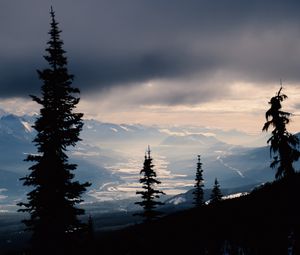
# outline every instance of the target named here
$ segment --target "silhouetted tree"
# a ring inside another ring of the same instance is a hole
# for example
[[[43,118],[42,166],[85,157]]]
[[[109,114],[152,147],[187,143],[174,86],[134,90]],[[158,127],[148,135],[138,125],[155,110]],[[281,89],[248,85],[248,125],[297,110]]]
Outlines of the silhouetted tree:
[[[281,93],[283,87],[281,87],[275,96],[271,98],[269,104],[271,105],[270,109],[266,112],[265,116],[267,120],[263,127],[262,131],[267,131],[271,125],[274,128],[272,132],[272,136],[268,140],[268,145],[270,142],[270,153],[274,155],[272,163],[270,165],[271,168],[278,166],[277,171],[275,177],[276,179],[294,174],[295,170],[293,166],[293,162],[299,159],[300,154],[297,148],[299,141],[298,137],[290,133],[286,130],[286,126],[290,120],[291,113],[282,111],[281,102],[288,98],[286,95]]]
[[[91,215],[90,214],[88,220],[87,229],[88,239],[92,241],[93,239],[94,241],[94,225],[93,220]]]
[[[145,221],[148,222],[158,217],[161,213],[154,209],[159,205],[163,205],[164,203],[154,200],[159,198],[159,194],[163,194],[165,193],[157,189],[155,189],[156,185],[160,184],[161,182],[156,179],[157,175],[153,168],[155,167],[152,163],[153,158],[152,160],[150,148],[149,146],[148,149],[146,156],[145,154],[145,157],[143,169],[139,173],[144,176],[140,178],[140,182],[144,185],[141,187],[145,190],[141,191],[137,191],[136,194],[140,194],[142,198],[143,201],[134,203],[143,207],[144,210],[142,214],[141,212],[135,215],[140,215],[144,217]]]
[[[199,206],[203,205],[203,196],[204,194],[203,189],[204,185],[203,180],[204,182],[203,175],[202,164],[200,161],[200,155],[198,155],[197,170],[196,169],[195,186],[194,184],[195,190],[193,191],[194,197],[194,202],[193,202],[196,206],[197,207],[201,207]]]
[[[210,204],[215,204],[222,200],[222,194],[220,188],[220,186],[218,182],[217,178],[215,178],[214,186],[213,187],[210,198]]]
[[[34,189],[27,194],[27,202],[18,204],[23,207],[20,211],[30,213],[30,218],[23,221],[26,225],[28,230],[32,231],[33,254],[67,254],[71,253],[71,245],[75,245],[74,239],[78,237],[86,225],[80,222],[77,216],[82,215],[85,211],[74,206],[82,201],[81,196],[82,194],[90,184],[88,183],[81,184],[77,181],[72,180],[75,175],[71,172],[76,169],[77,165],[68,163],[68,157],[66,153],[68,146],[74,146],[80,140],[79,135],[83,125],[82,118],[83,114],[73,112],[80,99],[75,94],[79,94],[79,90],[71,86],[73,79],[73,75],[69,74],[67,67],[67,60],[60,35],[61,32],[55,19],[55,15],[51,6],[51,22],[50,39],[47,44],[45,60],[49,63],[49,67],[41,71],[38,71],[39,77],[43,84],[41,88],[42,93],[41,97],[31,96],[33,100],[42,106],[40,110],[40,115],[35,122],[34,127],[37,132],[37,135],[34,140],[38,153],[34,155],[29,155],[26,160],[36,163],[29,168],[31,171],[26,177],[22,178],[25,186],[32,186]]]
[[[85,249],[83,253],[82,251],[82,254],[98,254],[96,253],[95,244],[96,244],[95,239],[95,232],[93,219],[91,215],[89,215],[87,226],[86,239],[85,245]]]

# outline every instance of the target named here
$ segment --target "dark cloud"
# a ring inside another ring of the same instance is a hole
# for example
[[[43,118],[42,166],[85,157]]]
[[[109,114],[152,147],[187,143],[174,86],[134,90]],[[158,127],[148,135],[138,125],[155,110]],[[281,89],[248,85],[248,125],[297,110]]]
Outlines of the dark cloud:
[[[40,89],[40,85],[37,74],[36,69],[38,68],[37,64],[41,62],[35,58],[29,58],[11,59],[4,61],[2,57],[3,64],[0,69],[0,97],[4,98],[7,97],[26,97],[30,94],[38,94]]]
[[[281,78],[299,82],[300,78],[300,2],[291,0],[267,0],[263,1],[229,0],[220,1],[214,0],[151,0],[91,0],[41,1],[33,0],[21,1],[12,0],[0,2],[0,26],[1,30],[0,53],[0,97],[25,96],[39,91],[39,83],[35,70],[46,66],[42,58],[47,39],[47,32],[49,28],[49,6],[53,4],[61,27],[63,31],[62,35],[69,60],[71,72],[75,74],[75,83],[84,92],[89,92],[144,82],[154,79],[183,79],[189,77],[197,77],[199,84],[177,86],[175,92],[160,98],[168,103],[195,102],[195,86],[202,86],[208,98],[214,98],[215,94],[210,91],[214,85],[208,79],[218,73],[224,74],[216,84],[221,83],[221,79],[229,79],[223,84],[236,80],[245,80],[265,82],[276,82]]]
[[[176,51],[171,49],[166,49],[162,51],[145,52],[141,54],[132,53],[129,57],[128,55],[108,58],[92,58],[88,60],[79,60],[74,62],[78,64],[73,65],[73,69],[78,79],[78,84],[82,84],[83,89],[90,90],[107,88],[120,85],[135,84],[138,82],[146,82],[155,79],[173,79],[178,77],[191,75],[196,72],[201,72],[208,71],[209,67],[214,65],[213,60],[209,59],[205,60],[208,56],[204,56],[200,61],[189,55],[183,52]],[[83,86],[88,83],[87,87]]]

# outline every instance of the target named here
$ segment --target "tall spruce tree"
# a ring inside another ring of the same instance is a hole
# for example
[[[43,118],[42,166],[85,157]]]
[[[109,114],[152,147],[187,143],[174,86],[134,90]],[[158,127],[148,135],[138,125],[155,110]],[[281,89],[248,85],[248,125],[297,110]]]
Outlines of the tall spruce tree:
[[[213,187],[210,198],[210,204],[215,204],[221,201],[222,199],[222,194],[220,188],[219,182],[218,181],[216,177],[215,180],[214,185]]]
[[[194,200],[193,205],[194,203],[196,207],[199,207],[203,205],[203,198],[204,194],[203,189],[204,185],[203,180],[204,182],[203,175],[202,164],[200,160],[200,155],[198,155],[197,170],[196,169],[195,186],[194,184],[195,189],[193,192],[194,196]]]
[[[82,120],[83,114],[73,112],[79,101],[79,90],[71,86],[73,79],[73,75],[69,74],[67,67],[67,60],[63,47],[63,42],[60,38],[61,32],[55,19],[55,14],[51,6],[51,20],[50,39],[47,44],[45,60],[49,63],[49,67],[41,71],[38,71],[39,77],[43,83],[41,89],[41,97],[31,96],[36,103],[41,104],[40,115],[35,122],[34,127],[37,132],[34,142],[37,148],[37,154],[28,156],[26,161],[36,162],[29,169],[31,172],[25,177],[20,180],[24,180],[24,185],[33,187],[33,190],[27,194],[27,202],[18,204],[23,207],[20,211],[30,213],[30,218],[23,221],[26,225],[28,230],[32,231],[32,245],[34,254],[67,254],[71,253],[70,246],[73,241],[86,226],[77,217],[83,214],[84,210],[76,207],[76,204],[82,201],[81,196],[82,194],[90,184],[86,183],[82,184],[73,180],[74,174],[71,172],[76,169],[77,165],[68,163],[67,147],[74,146],[80,140],[79,134],[82,129],[83,124]]]
[[[139,215],[144,217],[145,222],[149,222],[158,217],[162,213],[154,209],[159,205],[165,204],[159,201],[155,200],[159,198],[159,194],[163,194],[165,193],[155,188],[158,184],[162,183],[155,178],[157,177],[152,161],[150,147],[148,147],[148,150],[145,156],[145,158],[143,168],[140,172],[140,174],[144,176],[140,178],[140,182],[144,185],[141,187],[145,190],[141,191],[137,191],[136,194],[140,194],[142,198],[142,202],[138,202],[134,203],[137,204],[143,207],[144,211],[142,213],[138,213],[135,215]]]
[[[262,131],[268,131],[271,125],[274,129],[272,131],[272,135],[267,141],[270,146],[270,154],[273,155],[273,160],[270,165],[271,168],[276,168],[277,166],[277,171],[275,175],[276,179],[293,175],[296,172],[292,164],[299,159],[300,154],[297,148],[299,144],[299,140],[298,137],[292,134],[287,131],[286,126],[290,121],[291,113],[282,111],[281,102],[288,98],[286,95],[282,93],[282,85],[281,87],[274,97],[272,97],[269,103],[271,106],[269,110],[265,113],[266,121],[263,127]]]

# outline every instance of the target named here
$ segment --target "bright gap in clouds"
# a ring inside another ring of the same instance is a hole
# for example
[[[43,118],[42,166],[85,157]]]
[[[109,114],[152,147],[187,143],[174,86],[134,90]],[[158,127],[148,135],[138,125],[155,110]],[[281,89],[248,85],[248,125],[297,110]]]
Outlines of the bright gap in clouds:
[[[227,130],[234,129],[254,134],[260,133],[265,120],[265,112],[269,107],[268,103],[271,97],[274,96],[280,87],[279,83],[275,85],[256,84],[237,82],[223,89],[230,91],[223,96],[219,95],[215,98],[202,102],[174,105],[170,105],[159,103],[147,103],[148,97],[162,96],[167,91],[163,91],[163,84],[155,84],[154,81],[140,86],[139,85],[123,88],[117,88],[104,95],[93,96],[93,100],[82,99],[80,107],[86,114],[86,116],[106,122],[121,123],[136,123],[150,125],[166,126],[183,125],[203,126]],[[292,120],[289,126],[289,130],[296,132],[300,131],[300,106],[298,102],[300,98],[300,88],[292,84],[285,84],[283,92],[288,95],[288,99],[283,102],[283,110],[293,113]],[[197,93],[201,93],[201,88],[200,90],[191,91]],[[145,99],[145,104],[141,99]],[[158,89],[154,92],[155,87]]]
[[[106,91],[93,94],[95,95],[82,94],[78,110],[84,113],[86,118],[92,118],[103,122],[120,123],[128,123],[163,126],[202,126],[226,130],[235,129],[253,134],[259,134],[265,121],[265,112],[269,107],[268,103],[270,99],[278,90],[281,85],[271,85],[236,82],[231,85],[221,86],[212,86],[212,88],[188,87],[186,89],[192,88],[191,92],[182,90],[182,84],[176,84],[173,86],[171,82],[159,81],[153,81],[142,84],[136,84],[131,86],[119,87]],[[296,132],[300,131],[300,88],[291,83],[285,83],[283,92],[288,95],[288,99],[283,102],[283,110],[293,113],[292,120],[289,126],[290,132]],[[39,113],[39,105],[29,99],[15,98],[7,99],[0,101],[0,108],[7,112],[19,115]],[[164,97],[170,103],[163,104]],[[181,95],[185,98],[181,101]]]

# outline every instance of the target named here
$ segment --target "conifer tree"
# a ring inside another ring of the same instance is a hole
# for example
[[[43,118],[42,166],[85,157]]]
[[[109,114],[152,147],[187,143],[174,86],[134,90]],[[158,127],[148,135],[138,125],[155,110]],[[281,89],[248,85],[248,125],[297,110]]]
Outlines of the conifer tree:
[[[198,155],[197,170],[196,169],[195,186],[194,184],[195,190],[193,191],[194,197],[194,203],[196,207],[199,207],[203,205],[203,198],[204,194],[203,189],[204,185],[203,180],[204,182],[203,175],[202,164],[200,160],[200,155]]]
[[[90,214],[88,219],[87,226],[86,238],[85,249],[86,247],[84,254],[95,254],[95,251],[94,253],[96,243],[95,242],[95,232],[93,219],[91,215]]]
[[[94,240],[94,225],[93,220],[91,215],[89,215],[87,226],[87,230],[88,238],[91,242],[92,241]]]
[[[286,95],[282,93],[282,85],[281,87],[275,96],[271,98],[269,103],[271,106],[269,110],[265,113],[266,121],[263,127],[263,131],[268,131],[271,125],[274,128],[272,132],[272,136],[268,140],[268,145],[270,142],[270,150],[271,156],[273,153],[273,160],[270,165],[271,168],[275,168],[278,166],[275,176],[276,179],[293,175],[296,172],[292,164],[299,159],[300,154],[297,148],[299,141],[298,137],[292,134],[287,131],[286,126],[290,121],[291,113],[282,111],[281,102],[288,98]]]
[[[137,191],[136,194],[140,194],[143,201],[134,203],[137,204],[143,207],[144,211],[141,213],[136,214],[136,215],[140,215],[144,217],[145,221],[145,222],[149,222],[158,217],[162,213],[154,209],[159,205],[163,205],[165,203],[155,200],[159,198],[159,194],[163,194],[165,193],[161,191],[157,189],[156,190],[156,185],[160,184],[161,182],[156,179],[157,176],[152,162],[150,147],[148,147],[148,150],[145,156],[145,158],[143,168],[140,172],[141,175],[144,175],[140,178],[140,182],[144,185],[141,187],[145,190],[141,191]]]
[[[37,149],[37,154],[29,155],[26,160],[35,163],[29,168],[30,173],[20,180],[24,180],[24,185],[33,187],[33,190],[27,194],[27,202],[18,204],[23,207],[20,211],[30,213],[30,218],[23,221],[27,227],[32,233],[32,245],[34,254],[69,254],[72,241],[74,246],[74,240],[86,226],[77,217],[83,214],[84,210],[76,207],[76,204],[82,201],[81,196],[82,194],[90,184],[86,183],[82,184],[73,180],[74,174],[71,172],[76,169],[77,165],[68,163],[67,147],[74,146],[80,140],[79,134],[82,129],[83,124],[82,120],[83,114],[73,112],[79,101],[79,90],[71,86],[73,79],[73,75],[69,74],[67,67],[67,60],[60,35],[61,32],[55,19],[55,14],[51,6],[51,28],[49,33],[50,39],[47,44],[45,60],[48,62],[48,68],[38,71],[39,77],[43,83],[41,89],[41,97],[31,96],[36,103],[41,104],[40,115],[35,122],[34,127],[37,132],[34,142]]]
[[[214,184],[210,198],[210,204],[215,204],[221,201],[222,199],[222,194],[220,188],[220,186],[216,177],[215,180]]]

